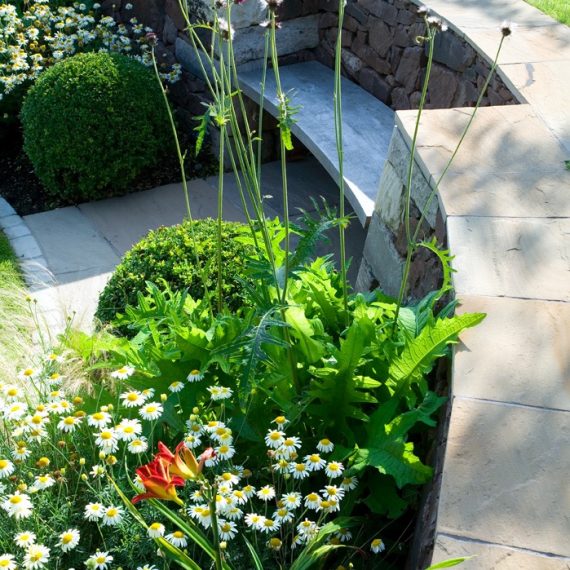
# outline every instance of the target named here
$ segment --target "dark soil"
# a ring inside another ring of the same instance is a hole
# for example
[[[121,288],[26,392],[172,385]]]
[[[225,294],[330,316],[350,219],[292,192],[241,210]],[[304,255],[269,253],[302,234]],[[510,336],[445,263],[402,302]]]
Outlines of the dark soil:
[[[0,124],[0,196],[4,197],[14,208],[19,215],[31,214],[74,204],[74,202],[59,200],[47,194],[35,174],[32,166],[22,147],[22,137],[19,125],[10,125]],[[163,159],[156,165],[145,170],[131,185],[130,192],[140,191],[171,183],[179,182],[181,178],[177,155],[173,154]],[[215,160],[207,149],[203,149],[197,159],[193,157],[192,149],[193,145],[193,138],[181,133],[181,145],[183,149],[188,149],[187,156],[192,158],[186,159],[186,174],[188,179],[205,177],[216,173]]]

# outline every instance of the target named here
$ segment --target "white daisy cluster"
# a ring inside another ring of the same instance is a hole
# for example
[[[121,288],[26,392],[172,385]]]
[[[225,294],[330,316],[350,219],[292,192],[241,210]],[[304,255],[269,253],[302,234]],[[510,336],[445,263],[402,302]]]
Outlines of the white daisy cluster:
[[[357,484],[356,477],[344,477],[344,465],[338,461],[326,459],[326,455],[334,450],[334,444],[327,439],[322,439],[310,453],[302,454],[302,441],[297,436],[287,435],[285,428],[288,421],[283,415],[272,420],[276,427],[270,428],[264,438],[270,463],[269,474],[272,484],[254,486],[250,481],[254,474],[231,461],[235,454],[232,431],[224,422],[213,420],[201,423],[197,415],[193,415],[187,423],[189,432],[186,437],[186,445],[192,449],[202,446],[211,446],[215,452],[214,458],[206,462],[203,479],[198,481],[186,508],[189,516],[205,529],[212,528],[212,518],[208,498],[215,489],[216,515],[220,540],[229,541],[235,538],[239,532],[244,530],[257,535],[256,542],[266,544],[271,550],[279,550],[285,542],[293,549],[305,544],[317,535],[327,516],[340,510],[340,505],[347,492],[355,488]],[[318,482],[316,490],[309,489]]]
[[[133,17],[128,24],[117,24],[113,18],[108,16],[101,16],[98,3],[90,10],[85,4],[76,3],[69,7],[52,8],[47,2],[40,0],[31,0],[27,9],[21,16],[13,4],[7,3],[0,4],[0,100],[19,86],[35,79],[47,67],[77,53],[95,50],[105,52],[121,53],[133,57],[148,67],[152,66],[151,47],[145,36],[153,30],[142,25]],[[181,75],[181,66],[176,64],[160,74],[164,80],[171,83],[177,82]]]

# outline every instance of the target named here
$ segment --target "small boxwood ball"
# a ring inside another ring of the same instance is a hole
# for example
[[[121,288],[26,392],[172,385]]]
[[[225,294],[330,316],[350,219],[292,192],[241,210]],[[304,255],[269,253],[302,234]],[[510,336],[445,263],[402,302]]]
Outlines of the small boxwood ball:
[[[165,281],[174,291],[188,289],[191,296],[196,299],[204,298],[204,289],[201,276],[206,269],[206,285],[214,301],[217,297],[217,220],[205,219],[169,227],[162,227],[152,231],[125,254],[99,298],[96,318],[103,323],[110,323],[118,313],[123,313],[127,304],[136,305],[138,291],[145,294],[147,280],[160,287]],[[241,279],[245,278],[246,258],[255,256],[255,248],[238,240],[238,236],[250,236],[248,225],[232,222],[222,222],[222,263],[223,293],[225,306],[235,310],[244,305],[245,298]]]

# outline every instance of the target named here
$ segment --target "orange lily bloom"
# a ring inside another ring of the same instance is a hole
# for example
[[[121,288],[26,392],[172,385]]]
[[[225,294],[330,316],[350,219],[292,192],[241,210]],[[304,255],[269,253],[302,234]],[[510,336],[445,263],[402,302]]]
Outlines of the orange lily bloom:
[[[137,469],[136,472],[141,480],[146,492],[139,494],[132,499],[132,503],[135,504],[141,500],[146,499],[154,498],[167,501],[173,501],[180,505],[184,504],[182,500],[177,496],[176,487],[180,487],[184,486],[184,480],[180,477],[172,475],[169,470],[169,464],[158,455],[153,461]]]
[[[196,479],[203,470],[205,459],[200,458],[199,463],[194,455],[183,442],[179,443],[176,448],[174,455],[162,442],[158,442],[159,452],[156,457],[161,459],[168,463],[169,467],[170,473],[185,480]]]

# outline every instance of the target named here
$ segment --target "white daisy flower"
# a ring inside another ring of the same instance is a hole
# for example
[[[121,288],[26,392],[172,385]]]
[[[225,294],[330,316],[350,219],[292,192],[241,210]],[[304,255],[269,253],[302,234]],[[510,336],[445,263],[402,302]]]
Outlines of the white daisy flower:
[[[184,387],[184,383],[179,381],[175,381],[170,384],[168,389],[173,393],[177,393],[181,391]]]
[[[87,417],[87,422],[89,426],[100,428],[100,429],[105,427],[112,421],[111,415],[107,412],[99,411],[92,414]]]
[[[53,486],[55,483],[55,479],[51,475],[47,474],[45,475],[39,475],[35,477],[34,481],[33,488],[39,490],[43,490]]]
[[[24,567],[28,570],[36,570],[44,567],[47,562],[49,561],[50,549],[45,546],[41,544],[34,544],[29,546],[26,552],[24,559]]]
[[[19,491],[15,491],[15,493],[7,496],[7,497],[2,503],[2,508],[11,516],[17,519],[26,518],[32,515],[33,506],[28,495],[24,494]]]
[[[317,493],[313,492],[307,495],[304,500],[304,503],[307,508],[313,510],[317,510],[320,508],[321,498]]]
[[[129,452],[136,454],[144,453],[148,448],[148,443],[145,437],[142,436],[129,442],[128,447]]]
[[[197,382],[202,380],[204,376],[198,369],[194,369],[188,374],[187,379],[190,382]]]
[[[18,378],[22,380],[28,380],[33,379],[41,372],[39,371],[41,370],[30,367],[28,367],[18,372]]]
[[[344,477],[341,486],[345,491],[352,490],[356,488],[358,484],[358,479],[354,476],[350,477]]]
[[[230,398],[233,392],[231,389],[223,386],[210,386],[206,389],[210,392],[210,396],[213,401],[217,401],[226,399]]]
[[[301,440],[297,437],[286,437],[276,452],[276,456],[281,457],[288,459],[293,459],[297,456],[297,451],[301,446]]]
[[[254,486],[250,485],[247,485],[242,488],[242,492],[243,492],[247,499],[249,499],[255,495],[256,491],[256,490]]]
[[[278,428],[281,427],[285,426],[290,421],[284,416],[278,416],[271,422],[277,424]]]
[[[318,453],[314,453],[306,456],[304,458],[305,463],[310,472],[319,471],[323,469],[326,464],[326,462]]]
[[[287,509],[294,509],[298,508],[301,504],[302,499],[302,495],[297,492],[292,492],[282,495],[281,500]]]
[[[263,516],[255,513],[248,513],[245,517],[245,522],[248,527],[253,528],[257,528],[264,518]]]
[[[154,564],[150,565],[145,564],[144,566],[139,566],[138,565],[137,570],[158,570],[156,566]]]
[[[224,444],[220,446],[215,448],[215,451],[218,458],[221,459],[225,460],[230,459],[235,455],[235,450],[236,449],[231,446]]]
[[[46,356],[46,361],[49,363],[61,363],[65,360],[62,356],[55,353],[50,354]]]
[[[297,531],[301,536],[308,537],[314,537],[317,533],[319,529],[318,525],[314,522],[308,519],[304,519],[301,523],[299,523],[297,527]]]
[[[3,387],[2,392],[6,400],[13,401],[18,399],[24,397],[24,392],[19,387],[14,385],[9,384]]]
[[[28,531],[24,531],[15,535],[14,541],[17,546],[21,548],[26,548],[35,543],[36,538],[36,534],[32,532]],[[1,564],[0,568],[2,568]]]
[[[106,469],[104,465],[97,464],[92,467],[90,473],[93,478],[101,477],[105,475],[106,471]]]
[[[123,511],[122,507],[110,506],[105,509],[102,519],[102,526],[115,526],[120,523],[123,517]]]
[[[188,541],[185,534],[181,531],[178,530],[165,536],[166,540],[175,546],[179,548],[186,548],[188,544]]]
[[[190,434],[186,436],[184,440],[186,445],[189,449],[194,449],[200,446],[202,442],[200,438],[192,434]]]
[[[382,552],[386,549],[385,545],[381,539],[377,538],[372,541],[371,544],[370,548],[372,552],[376,554]]]
[[[9,404],[3,410],[4,415],[6,419],[14,421],[20,420],[27,412],[27,408],[26,404],[22,402],[17,401]]]
[[[155,522],[150,525],[149,526],[147,531],[150,538],[158,538],[163,537],[165,532],[165,528],[163,524],[158,522]]]
[[[81,418],[74,416],[68,416],[59,420],[57,428],[65,433],[70,433],[74,432],[77,427],[81,422]]]
[[[275,496],[275,489],[270,485],[266,485],[261,488],[256,494],[258,498],[264,501],[268,501],[274,498]]]
[[[294,518],[294,514],[285,507],[281,507],[274,512],[272,516],[279,523],[286,523],[291,522]]]
[[[127,365],[126,365],[111,373],[111,377],[118,379],[126,379],[133,375],[135,371],[135,368],[131,366]]]
[[[333,535],[341,542],[348,542],[352,540],[352,534],[349,529],[343,528]]]
[[[323,453],[328,453],[333,451],[334,449],[334,445],[329,439],[325,438],[320,440],[317,446],[318,451],[322,452]]]
[[[298,479],[301,480],[309,477],[310,473],[309,469],[305,463],[291,463],[289,470],[292,475],[294,479]]]
[[[10,476],[15,470],[15,465],[10,460],[6,459],[0,459],[0,479],[6,478]]]
[[[222,519],[218,522],[219,536],[221,540],[231,540],[236,536],[237,532],[237,524],[231,521],[227,521]]]
[[[118,450],[118,439],[117,434],[115,430],[111,428],[107,428],[96,434],[95,444],[104,452],[107,453],[112,453]]]
[[[17,570],[17,564],[16,564],[14,555],[8,554],[4,554],[0,555],[0,568],[2,568],[6,570]]]
[[[163,412],[163,406],[159,403],[151,402],[142,406],[139,410],[139,415],[145,420],[151,421],[156,420],[160,418]]]
[[[343,488],[332,485],[328,485],[320,491],[326,499],[340,500],[344,498],[345,492]]]
[[[138,419],[123,419],[115,428],[118,438],[124,441],[131,441],[137,438],[142,432],[142,425]]]
[[[19,445],[19,446],[15,448],[12,452],[12,456],[13,456],[15,460],[17,460],[21,461],[27,458],[31,455],[31,450],[25,446],[23,445]]]
[[[132,391],[125,392],[120,395],[121,400],[123,405],[128,408],[138,407],[144,404],[146,400],[145,396],[140,392],[136,390],[130,390]]]
[[[142,396],[145,398],[145,401],[153,397],[155,393],[155,390],[152,388],[148,388],[141,391]]]
[[[75,529],[69,529],[59,535],[59,540],[58,545],[64,553],[74,549],[79,543],[80,538],[80,534],[79,530]]]
[[[334,461],[328,463],[325,469],[326,475],[331,478],[341,477],[344,470],[342,463]]]
[[[89,503],[85,506],[84,513],[84,518],[92,522],[96,521],[102,518],[104,514],[105,508],[101,503],[97,502]]]
[[[277,520],[272,520],[274,519],[264,517],[260,523],[258,527],[261,532],[266,533],[272,533],[277,531],[280,527],[280,522]]]
[[[270,429],[265,437],[265,442],[267,446],[274,449],[278,449],[282,444],[285,438],[285,433],[279,430],[272,430]]]
[[[93,555],[89,557],[85,563],[86,567],[95,570],[107,570],[108,566],[113,560],[113,556],[108,554],[108,552],[102,552],[98,550]]]

